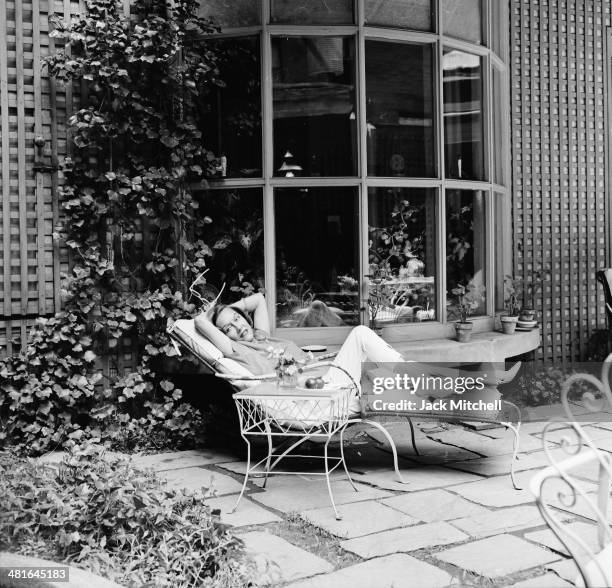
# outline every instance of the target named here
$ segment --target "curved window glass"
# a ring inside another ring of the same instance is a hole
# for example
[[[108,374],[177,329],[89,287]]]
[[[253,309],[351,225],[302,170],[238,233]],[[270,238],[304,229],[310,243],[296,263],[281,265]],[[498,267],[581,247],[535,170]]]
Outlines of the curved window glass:
[[[443,57],[443,79],[445,158],[445,177],[463,180],[484,180],[483,119],[482,58],[462,51],[445,49]]]
[[[230,285],[229,297],[246,292],[240,281],[265,291],[273,324],[288,337],[311,343],[339,343],[353,325],[372,322],[372,293],[381,294],[376,323],[401,341],[413,327],[423,336],[442,336],[457,315],[452,290],[470,284],[480,293],[473,315],[492,327],[508,262],[509,233],[503,218],[509,211],[508,62],[508,11],[483,0],[329,0],[265,0],[247,3],[215,0],[202,10],[226,28],[203,41],[223,48],[219,77],[226,83],[202,99],[202,135],[204,144],[218,155],[203,205],[212,220],[202,238],[211,248],[211,279]]]

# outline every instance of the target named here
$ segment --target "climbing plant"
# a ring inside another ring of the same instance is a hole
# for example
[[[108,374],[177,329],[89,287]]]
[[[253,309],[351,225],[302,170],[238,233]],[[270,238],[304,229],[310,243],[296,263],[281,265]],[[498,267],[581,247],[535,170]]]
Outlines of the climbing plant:
[[[198,100],[205,99],[210,88],[220,84],[217,49],[202,42],[203,36],[216,30],[210,21],[196,17],[197,0],[134,0],[126,17],[118,0],[86,0],[86,12],[68,24],[57,20],[51,33],[60,49],[45,60],[48,73],[59,82],[81,87],[82,107],[69,118],[72,153],[63,163],[60,196],[63,218],[55,238],[61,238],[71,254],[71,272],[62,279],[62,310],[50,318],[37,321],[24,351],[0,362],[0,439],[34,453],[60,445],[68,438],[92,437],[132,445],[161,436],[175,446],[191,436],[199,415],[182,401],[182,392],[159,374],[160,359],[175,354],[166,334],[168,322],[195,309],[184,297],[186,279],[203,268],[212,249],[192,236],[212,220],[201,214],[189,186],[217,164],[196,121]],[[105,378],[102,365],[128,339],[138,361],[138,365],[127,373]]]

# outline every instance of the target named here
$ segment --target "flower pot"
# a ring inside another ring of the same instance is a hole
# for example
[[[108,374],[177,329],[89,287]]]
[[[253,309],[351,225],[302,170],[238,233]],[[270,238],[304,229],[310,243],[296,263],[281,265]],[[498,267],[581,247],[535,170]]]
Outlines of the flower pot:
[[[521,311],[520,315],[519,320],[524,321],[531,321],[535,320],[536,312],[534,309],[526,308]]]
[[[518,316],[509,316],[505,315],[500,317],[502,329],[503,333],[508,334],[514,334],[518,321]]]
[[[457,340],[460,342],[467,342],[470,340],[473,327],[473,323],[469,322],[461,323],[463,322],[456,322],[455,327]]]

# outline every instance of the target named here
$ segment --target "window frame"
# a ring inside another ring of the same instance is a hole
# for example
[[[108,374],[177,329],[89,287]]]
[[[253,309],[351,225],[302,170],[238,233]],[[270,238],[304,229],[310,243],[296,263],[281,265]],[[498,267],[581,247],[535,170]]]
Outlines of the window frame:
[[[494,54],[491,41],[494,28],[490,3],[500,0],[482,0],[482,43],[478,44],[443,35],[441,0],[433,0],[433,31],[384,28],[365,24],[365,0],[356,0],[354,25],[299,25],[270,24],[270,1],[261,2],[262,25],[226,29],[214,37],[238,37],[259,35],[260,43],[262,142],[262,178],[208,179],[208,189],[261,188],[263,197],[265,287],[271,324],[276,326],[276,296],[274,214],[274,189],[285,187],[356,187],[360,217],[359,268],[361,281],[368,272],[368,189],[380,187],[429,188],[435,190],[438,219],[436,227],[436,320],[385,326],[385,338],[392,342],[400,342],[410,338],[425,339],[450,336],[454,325],[447,322],[446,304],[445,205],[445,191],[453,189],[483,191],[485,196],[486,244],[489,253],[486,260],[486,316],[472,318],[477,331],[493,330],[495,318],[496,232],[501,232],[505,249],[503,275],[510,274],[512,261],[509,248],[511,236],[510,169],[511,157],[508,35],[500,42],[504,55]],[[357,175],[349,177],[302,177],[286,178],[274,176],[273,133],[272,36],[344,36],[355,37],[356,122],[357,126]],[[434,148],[436,174],[433,178],[389,177],[367,176],[367,152],[365,50],[366,40],[426,44],[433,44]],[[443,82],[442,55],[445,48],[456,49],[482,57],[483,96],[483,132],[485,181],[474,181],[445,179],[444,172]],[[505,106],[502,116],[502,132],[499,146],[506,185],[495,184],[493,176],[493,148],[489,148],[493,135],[493,67],[500,73],[502,102]],[[333,345],[340,343],[353,327],[301,328],[274,328],[274,332],[301,344],[318,343]],[[493,198],[502,198],[507,227],[495,227]],[[363,298],[364,288],[361,282],[359,300],[361,324],[367,324],[367,309]],[[508,29],[509,9],[505,5],[499,12],[505,20],[504,30]]]

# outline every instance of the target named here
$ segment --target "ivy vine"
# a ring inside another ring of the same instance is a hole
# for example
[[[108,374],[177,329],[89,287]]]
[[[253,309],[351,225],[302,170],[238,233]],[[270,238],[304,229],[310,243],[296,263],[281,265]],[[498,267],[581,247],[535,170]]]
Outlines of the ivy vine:
[[[68,121],[74,149],[63,165],[60,193],[62,221],[58,235],[71,253],[71,273],[62,277],[62,310],[49,319],[40,319],[32,331],[25,351],[0,361],[0,440],[34,454],[59,446],[68,439],[91,438],[133,444],[160,434],[176,446],[189,439],[200,417],[182,398],[182,392],[157,373],[159,358],[176,354],[166,335],[167,322],[195,310],[184,297],[185,277],[202,270],[211,249],[191,236],[212,219],[202,215],[189,187],[217,165],[197,124],[197,105],[215,85],[220,85],[217,49],[202,42],[202,37],[216,30],[210,21],[197,17],[197,0],[134,0],[127,18],[118,0],[86,0],[87,12],[67,24],[57,20],[52,33],[60,49],[44,61],[50,76],[62,83],[83,88],[82,106]],[[127,339],[139,362],[134,369],[110,379],[103,376],[102,361],[118,351]]]

